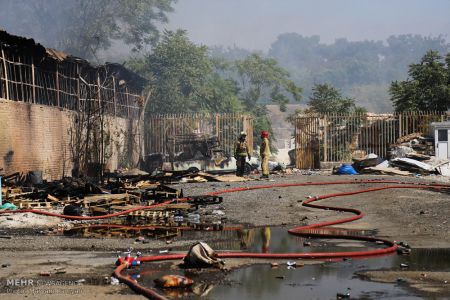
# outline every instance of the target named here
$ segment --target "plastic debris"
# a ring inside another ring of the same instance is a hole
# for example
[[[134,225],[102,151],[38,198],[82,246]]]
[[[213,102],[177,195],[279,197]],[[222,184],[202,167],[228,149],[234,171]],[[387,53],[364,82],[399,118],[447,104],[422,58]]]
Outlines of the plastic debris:
[[[111,277],[110,280],[110,284],[113,285],[119,285],[120,282],[119,281],[116,277]]]
[[[349,288],[346,289],[348,290],[344,293],[337,293],[336,296],[337,299],[349,299],[350,297],[350,293],[351,289]]]
[[[288,267],[296,267],[296,262],[294,261],[289,261],[286,263]]]
[[[4,204],[0,206],[0,210],[17,210],[17,208],[14,204],[7,202],[5,203]]]
[[[191,286],[194,283],[192,279],[179,275],[166,275],[156,279],[154,281],[156,285],[157,286],[163,288],[183,288]]]
[[[356,175],[359,173],[350,165],[346,164],[342,164],[336,171],[336,174],[339,175]]]

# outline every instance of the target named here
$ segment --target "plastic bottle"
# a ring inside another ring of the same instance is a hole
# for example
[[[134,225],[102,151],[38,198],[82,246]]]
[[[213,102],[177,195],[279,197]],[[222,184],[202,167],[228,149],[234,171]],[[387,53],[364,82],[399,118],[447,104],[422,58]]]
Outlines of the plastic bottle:
[[[188,216],[188,221],[191,223],[200,223],[200,215],[197,213],[189,213]]]

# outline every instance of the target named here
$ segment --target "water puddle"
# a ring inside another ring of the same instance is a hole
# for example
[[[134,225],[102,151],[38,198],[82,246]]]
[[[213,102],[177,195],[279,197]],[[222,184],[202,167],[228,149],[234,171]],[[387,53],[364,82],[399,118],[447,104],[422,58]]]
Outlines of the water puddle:
[[[286,265],[280,264],[279,268],[272,268],[267,264],[259,264],[235,270],[226,275],[226,279],[214,285],[205,283],[200,276],[187,270],[153,271],[150,264],[144,264],[140,270],[132,270],[128,271],[137,279],[139,283],[149,287],[153,287],[153,279],[164,274],[178,274],[187,276],[198,282],[203,282],[190,290],[159,291],[167,296],[173,298],[206,299],[201,296],[206,296],[207,299],[219,299],[224,300],[235,299],[336,299],[337,293],[345,293],[350,287],[351,299],[395,299],[399,300],[414,299],[420,299],[431,296],[424,293],[413,290],[404,283],[381,283],[365,281],[354,273],[365,270],[390,270],[401,271],[400,263],[405,263],[409,265],[409,271],[450,271],[450,249],[413,249],[412,254],[407,256],[393,255],[360,260],[349,260],[337,262],[331,262],[288,269]],[[345,248],[340,251],[349,250]]]
[[[200,240],[206,241],[213,249],[235,251],[274,253],[311,252],[344,251],[344,246],[347,251],[361,249],[361,247],[370,248],[379,248],[384,246],[373,243],[369,243],[342,239],[310,239],[307,237],[300,237],[288,233],[288,227],[261,227],[259,228],[254,228],[235,230],[213,231],[209,232],[191,231],[182,231],[180,237],[185,239]],[[322,228],[311,230],[311,234],[324,233],[329,233],[358,236],[363,235],[368,236],[377,234],[374,230],[349,230],[338,228]]]

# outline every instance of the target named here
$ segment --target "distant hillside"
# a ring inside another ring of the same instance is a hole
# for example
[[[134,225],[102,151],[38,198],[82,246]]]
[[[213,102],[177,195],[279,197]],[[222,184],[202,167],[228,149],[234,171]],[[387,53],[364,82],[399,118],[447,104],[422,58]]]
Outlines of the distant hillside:
[[[286,33],[278,36],[266,55],[276,59],[282,67],[286,68],[297,85],[303,88],[304,104],[308,101],[313,85],[317,83],[328,83],[341,90],[344,96],[353,97],[358,105],[366,107],[370,112],[391,112],[392,107],[388,92],[389,84],[395,80],[405,80],[408,76],[407,71],[410,64],[417,63],[424,54],[430,49],[437,50],[443,55],[450,52],[450,45],[442,36],[434,37],[426,37],[419,35],[405,35],[391,36],[385,41],[349,41],[345,38],[336,40],[333,44],[321,44],[319,36],[306,37],[295,33]],[[233,60],[245,58],[250,52],[236,47],[227,49],[221,48],[211,48],[211,56]]]

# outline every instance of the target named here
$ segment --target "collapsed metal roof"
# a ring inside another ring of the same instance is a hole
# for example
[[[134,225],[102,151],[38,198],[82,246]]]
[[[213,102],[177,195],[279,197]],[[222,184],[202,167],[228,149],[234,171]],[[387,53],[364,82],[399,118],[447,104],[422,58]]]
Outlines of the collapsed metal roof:
[[[62,65],[67,64],[77,64],[83,67],[83,69],[90,69],[90,71],[102,71],[106,70],[108,73],[113,74],[119,80],[123,80],[132,90],[140,92],[144,89],[147,82],[147,80],[136,73],[126,68],[122,65],[117,63],[106,63],[103,65],[93,66],[86,60],[52,48],[47,48],[36,42],[31,38],[22,37],[10,34],[0,28],[0,48],[6,50],[11,53],[27,55],[32,57],[35,64],[42,67],[47,68],[56,64]]]

